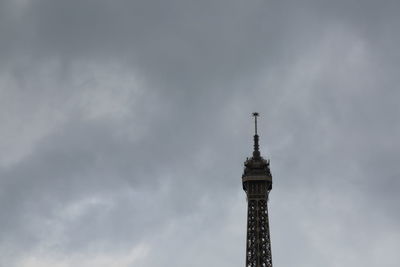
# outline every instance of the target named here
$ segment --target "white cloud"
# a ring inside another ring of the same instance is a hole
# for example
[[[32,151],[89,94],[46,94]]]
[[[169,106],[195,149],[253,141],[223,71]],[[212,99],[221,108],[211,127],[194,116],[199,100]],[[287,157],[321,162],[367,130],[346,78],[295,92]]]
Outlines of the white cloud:
[[[121,267],[144,266],[140,263],[147,257],[150,250],[149,246],[145,244],[139,244],[134,247],[125,251],[109,252],[111,251],[103,251],[95,253],[85,253],[87,254],[73,253],[70,255],[59,255],[53,251],[48,251],[44,250],[30,255],[24,256],[20,260],[15,263],[15,266],[24,267]]]

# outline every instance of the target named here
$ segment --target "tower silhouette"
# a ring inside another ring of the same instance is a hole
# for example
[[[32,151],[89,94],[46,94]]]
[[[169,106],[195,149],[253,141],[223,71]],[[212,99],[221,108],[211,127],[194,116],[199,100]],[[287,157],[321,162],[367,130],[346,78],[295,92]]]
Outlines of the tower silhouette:
[[[270,235],[268,212],[268,207],[267,205],[269,193],[272,188],[272,177],[269,166],[270,161],[261,157],[259,149],[259,137],[257,133],[257,117],[260,115],[256,112],[253,114],[255,122],[254,149],[253,154],[251,158],[247,158],[244,164],[244,171],[242,178],[243,190],[246,192],[248,205],[247,224],[246,267],[272,267],[272,261]]]

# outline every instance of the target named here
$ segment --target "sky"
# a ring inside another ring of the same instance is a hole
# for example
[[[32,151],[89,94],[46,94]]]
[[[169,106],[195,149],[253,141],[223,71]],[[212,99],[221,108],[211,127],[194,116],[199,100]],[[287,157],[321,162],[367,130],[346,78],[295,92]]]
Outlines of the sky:
[[[362,267],[367,266],[398,267],[400,263],[400,104],[400,15],[400,1],[344,0],[208,0],[200,1],[168,0],[0,0],[0,267],[201,267],[205,266],[238,267],[245,265],[246,197],[241,184],[244,160],[251,155],[253,130],[252,111],[260,112],[259,129],[261,154],[272,161],[273,189],[270,194],[269,205],[273,264],[277,267]]]

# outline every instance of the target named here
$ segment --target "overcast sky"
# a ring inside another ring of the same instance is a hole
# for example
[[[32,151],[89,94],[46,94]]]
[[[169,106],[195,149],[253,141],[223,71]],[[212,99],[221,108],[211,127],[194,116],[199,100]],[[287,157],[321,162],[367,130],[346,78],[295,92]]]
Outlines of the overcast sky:
[[[250,115],[254,110],[260,112],[259,129],[262,156],[270,158],[274,184],[269,203],[273,261],[275,267],[398,267],[400,263],[400,52],[400,1],[346,0],[329,1],[271,0],[136,0],[0,0],[0,267],[241,267],[245,266],[246,198],[241,185],[243,162],[252,152],[253,123]]]

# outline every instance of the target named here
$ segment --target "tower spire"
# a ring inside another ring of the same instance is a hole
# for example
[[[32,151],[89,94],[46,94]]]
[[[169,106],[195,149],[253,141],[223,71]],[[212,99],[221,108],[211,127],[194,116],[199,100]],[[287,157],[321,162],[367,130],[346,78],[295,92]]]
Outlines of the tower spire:
[[[260,158],[259,145],[259,137],[257,133],[257,118],[259,115],[259,113],[257,112],[253,112],[252,114],[254,118],[255,126],[254,144],[254,148],[253,155],[254,158]]]
[[[252,114],[255,119],[255,135],[257,135],[257,118],[259,115],[259,113],[257,112],[256,112],[252,113]]]

